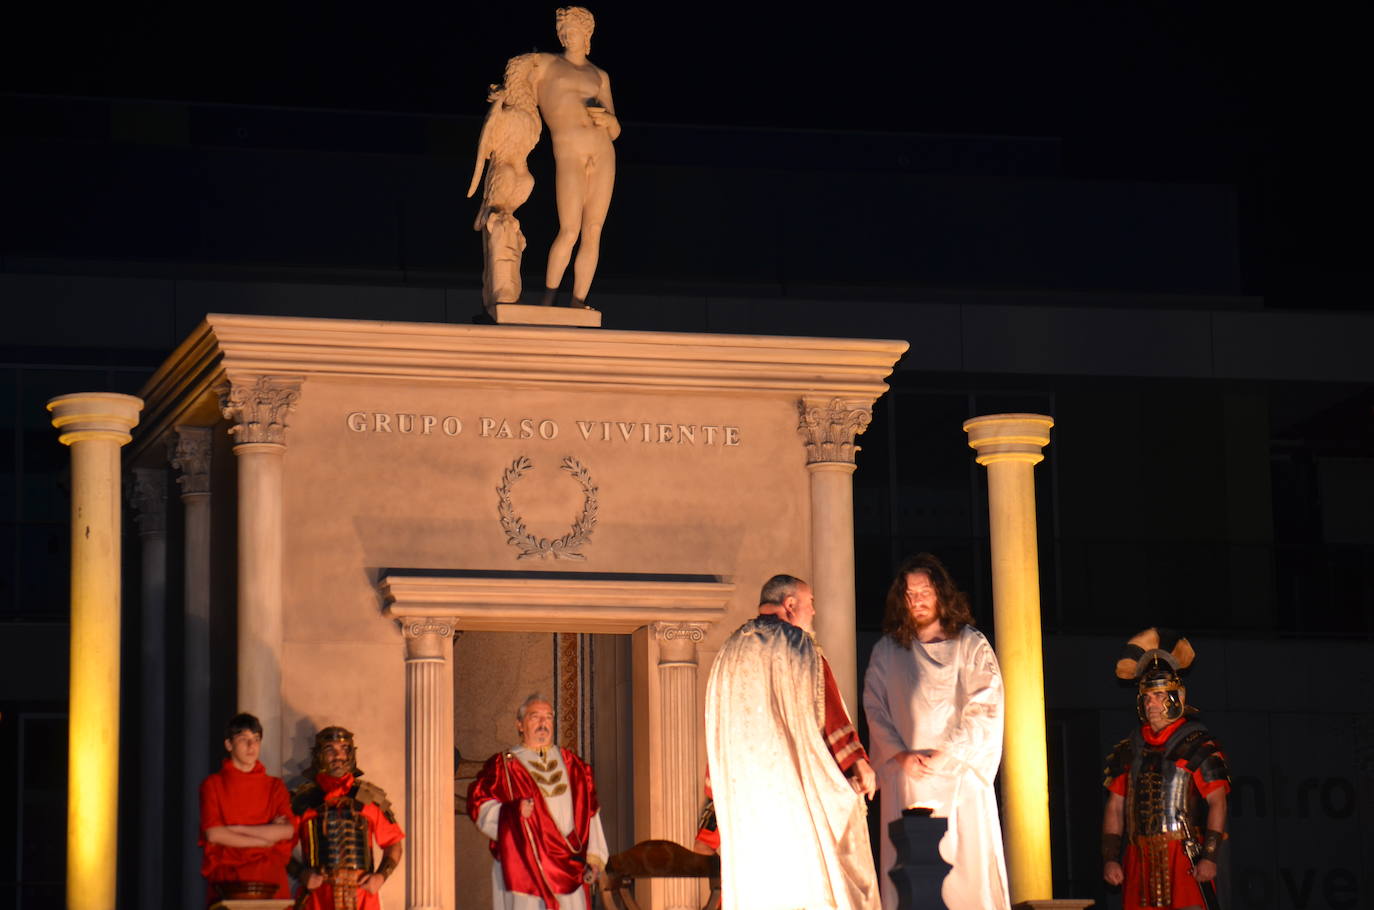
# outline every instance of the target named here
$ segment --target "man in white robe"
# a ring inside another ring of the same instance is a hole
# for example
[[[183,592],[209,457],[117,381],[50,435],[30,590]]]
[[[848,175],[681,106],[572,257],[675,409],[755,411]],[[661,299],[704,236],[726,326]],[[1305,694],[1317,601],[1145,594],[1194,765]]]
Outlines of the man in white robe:
[[[761,615],[741,626],[723,645],[709,676],[706,704],[707,749],[720,841],[723,910],[878,910],[879,904],[862,790],[872,792],[871,776],[846,779],[821,732],[825,721],[825,680],[821,656],[809,628],[814,616],[811,592],[803,581],[798,583],[786,609],[775,615]]]
[[[492,756],[468,790],[469,811],[480,831],[493,841],[492,893],[494,910],[586,910],[588,883],[605,864],[608,854],[590,767],[572,752],[553,744],[554,711],[547,699],[533,694],[519,707],[516,724],[522,745]]]
[[[883,910],[897,910],[897,890],[888,873],[897,859],[887,828],[908,807],[923,807],[948,820],[948,829],[939,846],[941,857],[953,867],[943,882],[942,897],[948,910],[1007,910],[1009,902],[1001,831],[993,783],[1001,760],[1003,725],[1003,689],[996,656],[983,635],[972,626],[966,600],[937,558],[924,553],[906,560],[889,591],[883,638],[874,647],[865,676],[864,703],[869,725],[871,759],[880,781],[882,811],[880,860]]]

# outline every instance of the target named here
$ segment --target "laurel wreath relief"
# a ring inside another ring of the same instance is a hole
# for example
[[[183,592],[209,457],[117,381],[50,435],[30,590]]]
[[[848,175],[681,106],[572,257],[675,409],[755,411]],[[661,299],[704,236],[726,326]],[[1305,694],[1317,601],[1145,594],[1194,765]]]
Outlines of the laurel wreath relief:
[[[510,495],[512,487],[525,473],[534,467],[529,457],[522,455],[503,471],[502,482],[497,488],[499,518],[509,543],[521,551],[518,560],[551,558],[557,559],[584,560],[585,556],[577,551],[589,541],[597,521],[597,488],[585,466],[574,456],[564,456],[560,468],[578,482],[584,494],[583,508],[568,533],[557,539],[537,538],[528,532],[524,521],[515,511]]]

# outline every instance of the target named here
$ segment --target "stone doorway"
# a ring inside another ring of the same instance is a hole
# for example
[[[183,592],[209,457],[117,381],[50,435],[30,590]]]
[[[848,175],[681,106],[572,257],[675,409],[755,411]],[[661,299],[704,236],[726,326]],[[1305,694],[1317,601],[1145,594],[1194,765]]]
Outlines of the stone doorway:
[[[558,718],[557,742],[572,749],[591,763],[595,773],[603,827],[613,852],[634,845],[634,823],[631,635],[609,634],[471,631],[457,636],[454,642],[455,842],[456,889],[475,907],[489,906],[491,860],[486,841],[467,817],[466,790],[486,757],[515,743],[514,712],[529,694],[539,693],[553,700]]]
[[[385,570],[377,584],[387,615],[400,621],[406,644],[406,816],[410,820],[408,890],[413,905],[417,894],[434,894],[436,906],[450,906],[458,887],[465,896],[490,887],[490,863],[481,863],[486,844],[467,820],[453,817],[459,805],[454,766],[456,731],[475,717],[479,726],[470,761],[482,760],[512,741],[515,707],[541,683],[564,690],[564,703],[583,702],[560,720],[590,738],[592,767],[609,759],[617,768],[614,792],[615,834],[606,830],[614,850],[654,836],[690,844],[701,792],[697,648],[711,625],[721,619],[734,593],[734,584],[712,576],[537,572]],[[695,897],[696,883],[652,883],[654,906],[685,906]],[[607,692],[615,712],[585,711]],[[459,661],[465,656],[474,664],[469,674]],[[470,778],[476,768],[458,768]],[[599,788],[607,773],[597,770]],[[476,744],[484,729],[487,745]]]

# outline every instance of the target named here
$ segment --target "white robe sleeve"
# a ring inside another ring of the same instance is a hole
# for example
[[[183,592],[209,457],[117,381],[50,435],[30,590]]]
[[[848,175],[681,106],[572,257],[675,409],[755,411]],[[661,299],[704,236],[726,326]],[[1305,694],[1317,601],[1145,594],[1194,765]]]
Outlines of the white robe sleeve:
[[[599,811],[590,818],[586,855],[590,864],[597,865],[604,866],[609,856],[609,852],[605,838]]]
[[[890,708],[888,685],[890,677],[888,662],[892,650],[884,638],[876,644],[871,654],[864,681],[863,704],[867,716],[870,741],[870,754],[874,769],[881,768],[899,754],[909,750],[909,746],[895,724]]]
[[[490,799],[479,807],[476,823],[477,828],[486,836],[493,841],[497,840],[499,832],[499,815],[502,804],[498,799]]]
[[[1001,762],[1003,731],[1003,689],[999,666],[994,652],[981,633],[967,628],[963,633],[969,646],[961,648],[958,682],[962,704],[946,733],[943,749],[953,760],[970,769],[990,786]]]

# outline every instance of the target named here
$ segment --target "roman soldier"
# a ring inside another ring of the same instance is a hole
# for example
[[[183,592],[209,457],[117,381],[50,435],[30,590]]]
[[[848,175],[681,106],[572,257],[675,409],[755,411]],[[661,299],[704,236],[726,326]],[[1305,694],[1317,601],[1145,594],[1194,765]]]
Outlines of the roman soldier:
[[[297,906],[317,910],[381,910],[377,892],[400,863],[404,835],[396,821],[385,792],[371,782],[358,780],[363,774],[357,767],[353,733],[341,727],[331,725],[318,732],[312,752],[314,779],[302,785],[292,796],[292,810],[300,819],[301,859],[292,872],[305,885]],[[373,843],[382,849],[382,862],[373,868]]]
[[[1137,709],[1141,725],[1115,747],[1107,760],[1104,784],[1109,793],[1103,821],[1103,878],[1110,884],[1123,886],[1123,908],[1217,908],[1215,884],[1220,851],[1225,838],[1229,770],[1219,743],[1196,717],[1196,710],[1187,704],[1180,672],[1190,666],[1195,654],[1187,639],[1169,631],[1152,628],[1133,636],[1116,666],[1117,677],[1137,683]]]

